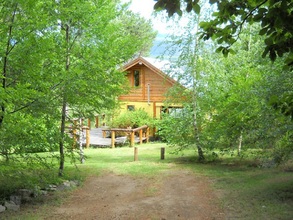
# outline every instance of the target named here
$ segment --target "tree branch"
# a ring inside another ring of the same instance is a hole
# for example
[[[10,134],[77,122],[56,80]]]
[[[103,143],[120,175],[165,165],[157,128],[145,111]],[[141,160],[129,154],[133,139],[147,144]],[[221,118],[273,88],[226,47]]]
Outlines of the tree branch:
[[[253,13],[255,11],[258,9],[267,2],[269,1],[267,0],[265,0],[262,2],[250,11],[249,12],[238,26],[239,27],[239,31],[236,36],[237,36],[235,41],[237,41],[239,39],[240,35],[241,31],[242,33],[243,26],[244,24],[247,20]]]

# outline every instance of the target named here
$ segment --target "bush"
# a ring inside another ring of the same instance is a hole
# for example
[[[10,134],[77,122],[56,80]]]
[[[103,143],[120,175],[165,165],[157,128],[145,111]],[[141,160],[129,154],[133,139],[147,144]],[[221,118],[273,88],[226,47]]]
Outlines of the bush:
[[[150,127],[154,127],[155,123],[155,119],[154,119],[147,114],[148,113],[141,109],[134,111],[129,111],[120,115],[113,120],[110,125],[110,127],[115,128],[128,128],[126,127],[136,128],[144,125],[148,125]]]

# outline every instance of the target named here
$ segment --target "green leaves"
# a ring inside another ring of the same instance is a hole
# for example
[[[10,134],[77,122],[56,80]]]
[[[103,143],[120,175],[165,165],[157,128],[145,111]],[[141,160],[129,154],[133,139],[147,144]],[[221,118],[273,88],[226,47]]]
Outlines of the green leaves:
[[[154,5],[154,10],[160,11],[165,10],[167,11],[169,17],[173,16],[175,14],[179,14],[177,15],[182,16],[183,11],[182,13],[181,6],[182,2],[179,0],[154,0],[158,2]],[[186,6],[185,10],[188,12],[194,11],[197,14],[199,14],[201,8],[199,4],[199,0],[184,0],[184,2]]]
[[[293,91],[288,91],[284,93],[283,93],[281,97],[274,95],[270,97],[270,101],[269,102],[275,109],[280,110],[280,112],[286,116],[289,116],[293,121]]]
[[[293,6],[290,0],[262,1],[258,1],[254,0],[250,1],[242,1],[234,0],[230,1],[222,0],[209,0],[210,4],[214,4],[217,3],[217,11],[213,13],[213,18],[209,18],[209,21],[203,22],[200,25],[204,32],[201,37],[202,39],[207,40],[211,38],[221,44],[226,44],[231,47],[239,38],[239,36],[246,24],[250,24],[257,23],[261,24],[262,28],[259,32],[259,35],[264,36],[267,42],[263,42],[266,46],[262,54],[264,58],[267,54],[271,60],[275,61],[278,57],[282,57],[284,54],[288,54],[288,60],[283,65],[292,66],[293,60],[291,55],[293,54],[293,31],[292,24],[293,16],[292,14]],[[166,9],[170,17],[177,11],[181,12],[182,6],[179,0],[175,1],[159,0],[161,10]],[[186,11],[189,12],[193,11],[198,14],[200,13],[200,6],[198,5],[198,1],[185,0],[187,6]],[[222,50],[224,55],[226,55],[227,50]],[[165,1],[165,5],[161,3]],[[172,1],[175,4],[171,4]]]
[[[57,1],[45,0],[37,2],[33,0],[19,0],[16,5],[15,1],[2,1],[0,5],[1,11],[0,20],[2,21],[0,29],[0,63],[1,69],[0,82],[0,149],[9,154],[15,152],[20,153],[55,149],[61,138],[59,124],[61,116],[60,112],[64,100],[66,100],[65,116],[68,121],[72,117],[89,116],[95,114],[105,108],[113,108],[116,103],[116,98],[123,90],[124,74],[117,70],[119,66],[137,54],[143,54],[147,52],[155,35],[149,22],[118,5],[116,0]],[[70,141],[64,133],[65,146],[70,146]]]

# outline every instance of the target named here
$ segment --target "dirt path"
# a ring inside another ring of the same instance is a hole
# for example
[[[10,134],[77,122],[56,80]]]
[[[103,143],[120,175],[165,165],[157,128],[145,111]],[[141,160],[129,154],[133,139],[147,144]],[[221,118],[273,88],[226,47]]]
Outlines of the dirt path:
[[[217,204],[218,199],[210,187],[207,179],[203,177],[197,177],[189,171],[179,171],[166,172],[162,175],[150,178],[141,178],[124,175],[119,175],[111,173],[107,173],[101,176],[88,178],[81,188],[73,192],[64,204],[52,211],[50,215],[45,219],[82,219],[115,220],[170,220],[177,219],[192,220],[196,219],[200,220],[207,219],[224,219],[224,214]]]

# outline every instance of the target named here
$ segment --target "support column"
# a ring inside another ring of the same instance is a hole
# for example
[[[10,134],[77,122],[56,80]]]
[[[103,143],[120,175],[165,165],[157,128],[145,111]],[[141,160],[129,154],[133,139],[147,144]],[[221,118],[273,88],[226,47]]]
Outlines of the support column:
[[[111,131],[111,147],[114,148],[115,148],[115,131]]]

